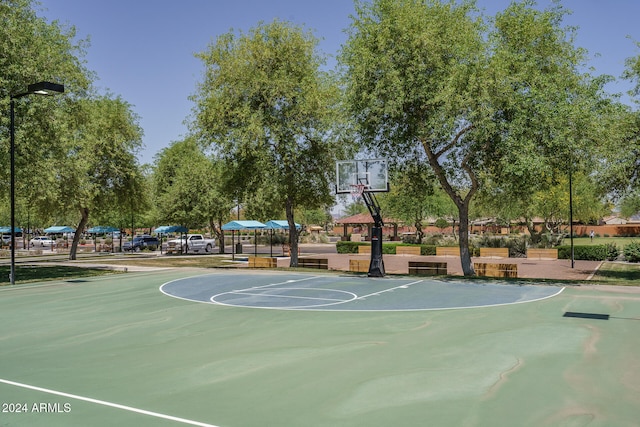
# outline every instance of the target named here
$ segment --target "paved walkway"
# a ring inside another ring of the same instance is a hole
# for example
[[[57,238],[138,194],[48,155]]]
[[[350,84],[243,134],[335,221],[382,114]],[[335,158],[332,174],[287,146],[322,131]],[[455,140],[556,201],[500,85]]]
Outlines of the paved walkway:
[[[601,265],[601,261],[575,261],[572,269],[570,260],[555,260],[516,258],[474,257],[471,262],[490,263],[503,263],[518,264],[518,278],[534,278],[556,280],[589,280]],[[408,274],[408,261],[437,262],[447,262],[448,275],[463,275],[460,258],[452,256],[422,256],[400,255],[384,255],[383,260],[387,274]],[[319,257],[328,259],[328,269],[349,271],[349,259],[369,260],[371,255],[326,253],[323,247],[328,245],[310,245],[302,245],[301,258],[308,257]],[[289,263],[289,258],[279,258],[278,267],[287,267]]]

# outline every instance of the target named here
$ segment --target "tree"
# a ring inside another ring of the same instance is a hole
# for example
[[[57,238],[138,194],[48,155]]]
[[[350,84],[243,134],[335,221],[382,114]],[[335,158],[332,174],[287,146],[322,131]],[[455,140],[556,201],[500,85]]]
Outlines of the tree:
[[[602,161],[598,170],[598,176],[604,188],[620,200],[630,196],[635,199],[640,188],[640,110],[619,104],[609,113],[610,123],[608,127],[610,133],[608,143],[602,145],[601,156]],[[635,102],[636,106],[640,105],[640,55],[626,59],[626,66],[623,77],[635,86],[627,93]],[[640,47],[640,42],[636,42],[636,47]],[[629,208],[628,201],[623,203]]]
[[[301,218],[302,224],[309,225],[315,225],[322,226],[325,230],[332,221],[332,216],[328,209],[317,208],[315,209],[310,209],[302,210],[299,214]]]
[[[59,211],[72,210],[79,213],[80,217],[70,253],[70,259],[75,259],[77,247],[81,233],[89,222],[89,216],[92,211],[110,210],[112,206],[126,206],[132,203],[131,198],[142,180],[136,158],[136,154],[141,145],[142,131],[138,124],[138,118],[132,111],[130,105],[119,97],[101,96],[77,101],[61,138],[63,143],[56,154],[57,158],[49,166],[49,173],[43,174],[52,179],[49,188],[37,193],[41,196],[39,207]]]
[[[20,204],[26,202],[30,220],[32,211],[38,222],[68,220],[71,211],[77,220],[79,214],[78,228],[69,257],[74,260],[81,232],[89,220],[89,212],[105,212],[118,205],[138,203],[130,199],[140,192],[142,177],[135,158],[137,150],[140,146],[142,133],[131,107],[119,97],[94,95],[92,85],[94,75],[85,68],[84,60],[86,40],[75,41],[75,27],[61,25],[57,22],[48,23],[36,15],[37,2],[30,0],[0,0],[0,41],[0,67],[3,71],[0,81],[0,107],[5,108],[11,94],[23,92],[29,84],[45,80],[64,83],[65,95],[47,98],[24,97],[17,104],[19,119],[16,124],[16,143],[17,196]],[[7,128],[8,120],[3,114],[0,125]],[[2,168],[0,174],[5,174],[7,169]],[[3,162],[6,151],[2,149]]]
[[[620,212],[623,217],[630,217],[637,214],[640,210],[640,192],[636,191],[626,195],[622,200],[620,206]]]
[[[345,206],[345,213],[347,216],[351,216],[359,214],[367,213],[368,211],[367,207],[362,198],[357,198],[350,203]]]
[[[331,76],[320,70],[323,60],[316,52],[317,40],[309,33],[287,23],[276,20],[270,24],[261,24],[244,34],[229,33],[221,36],[204,52],[197,55],[206,66],[204,81],[198,85],[198,94],[191,98],[196,102],[194,127],[201,140],[215,151],[225,162],[237,192],[241,190],[245,193],[242,199],[255,199],[258,194],[285,211],[290,230],[291,266],[297,266],[298,254],[298,235],[295,231],[294,212],[296,208],[315,208],[332,205],[332,197],[329,185],[334,167],[334,160],[339,149],[339,135],[336,131],[338,89]]]
[[[224,254],[224,234],[221,227],[230,217],[231,210],[234,206],[234,199],[228,194],[224,192],[224,184],[225,176],[222,162],[206,156],[193,137],[189,137],[184,140],[176,142],[164,149],[156,156],[154,174],[154,191],[159,220],[190,227],[199,227],[206,223],[215,235],[219,244],[219,252]]]
[[[437,184],[434,176],[427,164],[420,162],[411,162],[391,171],[390,184],[390,192],[386,194],[381,194],[379,198],[381,207],[386,216],[412,224],[416,229],[418,243],[422,243],[424,236],[423,221],[429,217],[436,217],[445,215],[445,205],[447,201],[442,198],[442,192]]]
[[[567,149],[567,138],[583,123],[588,122],[598,84],[576,71],[584,60],[584,51],[573,46],[568,31],[558,26],[565,12],[557,6],[544,11],[535,10],[531,1],[514,3],[490,21],[477,14],[472,2],[425,0],[375,0],[356,3],[356,15],[349,30],[349,38],[339,58],[345,66],[346,90],[349,108],[358,124],[362,142],[369,148],[390,157],[401,158],[422,149],[440,185],[458,208],[460,224],[458,231],[464,275],[473,275],[468,237],[469,206],[478,191],[489,180],[507,188],[512,196],[526,191],[540,178],[562,169],[553,159],[561,157],[567,170],[567,153],[587,155],[588,143],[578,138],[572,138],[571,150]]]
[[[93,76],[84,66],[83,59],[86,40],[75,42],[76,36],[74,27],[63,27],[57,22],[48,23],[36,15],[37,2],[30,0],[0,0],[0,70],[0,110],[9,112],[10,96],[26,91],[28,85],[41,81],[59,82],[65,84],[65,95],[51,97],[30,96],[16,100],[16,118],[15,122],[16,140],[15,154],[16,166],[16,205],[24,204],[33,208],[28,209],[29,214],[22,214],[24,224],[27,216],[40,224],[55,217],[49,209],[39,216],[36,209],[39,204],[38,194],[56,184],[55,179],[49,173],[63,143],[65,124],[76,100],[85,96],[90,89]],[[0,153],[0,195],[7,195],[9,191],[9,114],[0,114],[0,132],[3,148]]]

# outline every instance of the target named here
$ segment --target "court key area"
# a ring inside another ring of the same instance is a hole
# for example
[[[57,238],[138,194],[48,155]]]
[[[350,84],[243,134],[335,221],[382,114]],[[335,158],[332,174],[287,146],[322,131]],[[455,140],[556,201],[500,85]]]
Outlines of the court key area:
[[[290,310],[375,311],[434,310],[493,306],[529,302],[549,298],[562,292],[562,286],[510,285],[502,283],[406,278],[370,278],[349,276],[289,274],[233,274],[205,275],[180,279],[163,284],[160,289],[165,295],[193,301],[238,307]]]

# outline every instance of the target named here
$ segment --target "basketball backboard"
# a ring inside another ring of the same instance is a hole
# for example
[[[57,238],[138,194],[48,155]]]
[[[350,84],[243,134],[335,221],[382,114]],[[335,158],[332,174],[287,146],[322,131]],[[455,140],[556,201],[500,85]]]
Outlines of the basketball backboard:
[[[356,160],[340,161],[336,162],[336,194],[346,194],[354,192],[354,186],[360,185],[364,185],[364,191],[371,192],[388,192],[388,172],[386,159],[366,159],[364,160]]]

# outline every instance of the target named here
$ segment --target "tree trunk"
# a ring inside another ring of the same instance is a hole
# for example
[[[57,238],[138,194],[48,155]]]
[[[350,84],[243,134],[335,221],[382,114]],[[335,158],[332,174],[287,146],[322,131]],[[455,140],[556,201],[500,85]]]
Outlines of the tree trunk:
[[[85,228],[88,222],[89,214],[89,209],[85,207],[80,209],[81,217],[80,221],[77,227],[69,254],[69,260],[76,260],[77,254],[77,249],[79,242],[81,234]]]
[[[289,199],[287,199],[286,204],[286,214],[287,220],[289,227],[289,234],[290,256],[291,254],[290,263],[290,267],[298,267],[298,231],[296,228],[294,218],[294,210],[292,201]]]
[[[468,231],[469,223],[469,206],[473,196],[479,188],[479,184],[474,172],[468,163],[469,158],[465,157],[462,161],[460,166],[467,174],[471,182],[471,185],[465,197],[461,196],[448,181],[446,171],[439,162],[439,158],[455,146],[455,142],[466,132],[474,127],[470,125],[458,132],[447,148],[435,153],[432,151],[428,141],[422,141],[423,146],[429,162],[444,191],[446,192],[457,207],[459,212],[459,228],[458,232],[461,262],[464,276],[474,276],[475,274],[471,260],[471,256],[469,248],[469,235]],[[455,219],[452,225],[455,231]]]
[[[461,262],[464,276],[472,276],[476,274],[473,268],[469,246],[469,233],[468,226],[469,222],[468,217],[468,203],[464,203],[458,206],[460,218],[458,231],[460,252]]]
[[[209,218],[209,224],[211,229],[215,235],[218,243],[219,250],[219,254],[225,254],[224,232],[221,228],[222,224],[221,220],[217,225],[214,218]]]
[[[422,244],[424,237],[424,232],[422,226],[423,226],[422,221],[422,217],[418,218],[415,218],[414,226],[416,227],[417,235],[417,242],[418,244]]]

